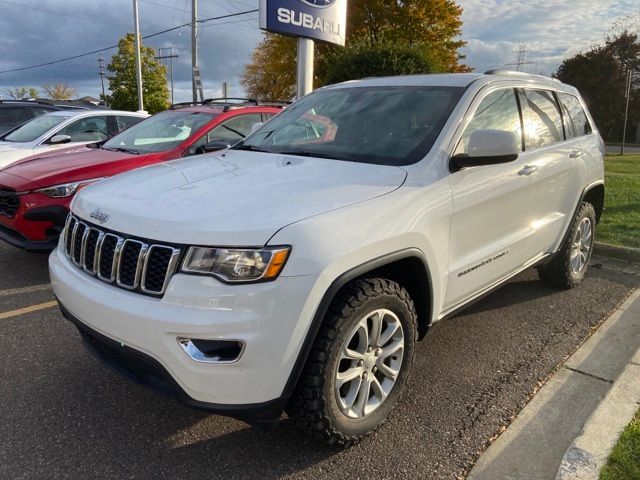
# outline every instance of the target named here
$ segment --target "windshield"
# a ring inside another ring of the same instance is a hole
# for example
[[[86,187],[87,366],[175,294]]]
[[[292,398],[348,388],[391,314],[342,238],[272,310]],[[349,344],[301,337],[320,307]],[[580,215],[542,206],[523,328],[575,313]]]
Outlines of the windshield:
[[[3,138],[4,141],[23,143],[33,141],[64,121],[69,117],[57,115],[49,115],[45,114],[35,118],[27,122],[14,130]]]
[[[148,153],[165,151],[177,146],[213,119],[215,115],[204,113],[200,113],[173,111],[166,111],[155,115],[131,127],[108,141],[103,145],[103,149],[112,150],[124,150],[139,153]]]
[[[319,91],[309,95],[281,113],[234,149],[254,150],[388,165],[407,165],[417,162],[428,153],[464,90],[459,87],[357,87]]]

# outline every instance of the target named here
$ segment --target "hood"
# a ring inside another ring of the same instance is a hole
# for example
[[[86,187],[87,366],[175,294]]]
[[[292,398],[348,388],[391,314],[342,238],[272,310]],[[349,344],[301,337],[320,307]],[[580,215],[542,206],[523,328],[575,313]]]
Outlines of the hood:
[[[20,148],[23,144],[20,144],[4,142],[0,146],[0,169],[6,168],[8,166],[23,158],[33,155],[33,148],[30,147]]]
[[[109,218],[102,226],[115,231],[158,241],[181,244],[224,246],[262,246],[282,227],[309,217],[374,198],[396,190],[404,183],[407,174],[402,168],[333,160],[236,151],[228,151],[223,154],[198,156],[139,169],[83,189],[74,199],[71,210],[82,218],[91,221],[91,213],[99,210]]]
[[[132,160],[138,163],[146,159],[147,155],[136,155],[97,149],[84,148],[73,153],[53,155],[49,152],[43,155],[35,155],[22,159],[3,169],[2,171],[32,182],[33,188],[38,188],[76,181],[115,175],[123,170],[123,161]]]

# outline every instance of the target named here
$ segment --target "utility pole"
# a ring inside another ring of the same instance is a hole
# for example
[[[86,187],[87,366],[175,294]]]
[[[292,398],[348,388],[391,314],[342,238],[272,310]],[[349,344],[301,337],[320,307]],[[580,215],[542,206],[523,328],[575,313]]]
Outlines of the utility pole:
[[[631,69],[629,69],[627,78],[626,91],[626,102],[623,131],[620,156],[624,155],[624,152],[626,140],[626,133],[628,121],[628,115],[630,99],[632,78],[632,74]]]
[[[99,65],[99,72],[98,72],[101,79],[101,83],[103,100],[104,102],[105,93],[104,78],[106,74],[104,66],[104,59],[101,53],[100,53],[97,60]]]
[[[197,23],[198,19],[197,4],[197,0],[192,0],[192,34],[191,38],[192,56],[192,92],[193,102],[196,103],[198,102],[197,86],[196,85],[195,72],[198,66],[197,43]]]
[[[173,70],[174,60],[180,57],[173,54],[173,47],[167,47],[165,48],[159,48],[158,51],[159,56],[154,58],[161,61],[164,60],[168,60],[169,66],[169,70],[171,93],[171,103],[174,104],[174,87]],[[163,51],[168,51],[168,55],[163,55]]]
[[[138,0],[133,0],[134,21],[135,37],[135,53],[136,75],[137,86],[138,104],[138,110],[142,111],[144,110],[143,93],[142,72],[141,65],[140,40],[140,30],[139,23],[138,4]]]

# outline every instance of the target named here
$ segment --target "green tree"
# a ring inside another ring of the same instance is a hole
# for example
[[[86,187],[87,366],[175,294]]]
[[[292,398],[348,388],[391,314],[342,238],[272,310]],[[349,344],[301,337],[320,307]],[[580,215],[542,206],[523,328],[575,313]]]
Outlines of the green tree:
[[[434,71],[457,72],[470,70],[460,62],[464,58],[458,50],[466,44],[459,39],[462,25],[461,17],[462,9],[452,0],[407,0],[390,2],[386,0],[349,0],[346,51],[339,47],[316,43],[316,72],[315,85],[320,86],[331,83],[331,79],[346,76],[337,74],[332,62],[345,58],[341,55],[363,55],[368,48],[370,52],[384,52],[385,62],[378,62],[377,75],[390,75],[398,72],[427,73]],[[251,63],[246,66],[241,82],[250,96],[262,99],[281,99],[292,98],[295,92],[296,74],[296,46],[295,39],[280,35],[266,33],[263,40],[254,51]],[[430,67],[416,72],[416,55],[407,53],[421,50]],[[403,69],[399,64],[403,59],[412,58]],[[358,72],[351,69],[348,77],[358,76]],[[394,67],[386,71],[385,66]],[[369,76],[365,70],[362,76]]]
[[[39,93],[37,88],[30,87],[18,87],[6,90],[5,93],[13,99],[18,100],[28,98],[37,98]]]
[[[442,71],[442,68],[435,59],[430,56],[431,51],[412,45],[381,44],[372,46],[367,44],[352,44],[346,48],[333,52],[327,56],[324,66],[323,77],[324,82],[328,84],[337,83],[357,79],[389,75],[401,75],[435,73]]]
[[[104,95],[103,100],[114,109],[135,111],[138,107],[137,96],[137,88],[135,66],[135,37],[134,33],[129,33],[120,40],[118,46],[118,52],[114,54],[107,68],[112,75],[107,75],[111,95]],[[169,107],[169,93],[166,78],[166,68],[155,59],[156,53],[152,47],[141,46],[141,57],[143,88],[143,97],[145,110],[152,114],[165,110]]]
[[[632,72],[632,83],[629,118],[640,118],[640,40],[637,34],[624,31],[615,36],[607,38],[604,44],[592,48],[563,61],[555,75],[562,82],[575,86],[581,93],[590,110],[603,137],[608,141],[619,141],[622,136],[628,71]],[[634,122],[629,122],[628,138],[633,138]]]

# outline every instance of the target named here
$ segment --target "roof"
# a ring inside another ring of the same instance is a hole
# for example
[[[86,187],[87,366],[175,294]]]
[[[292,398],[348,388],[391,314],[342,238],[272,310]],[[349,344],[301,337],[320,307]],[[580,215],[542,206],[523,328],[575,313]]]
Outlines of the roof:
[[[467,87],[474,83],[485,85],[499,81],[515,81],[537,85],[543,85],[570,92],[575,92],[574,88],[550,77],[503,70],[491,70],[483,74],[439,74],[378,77],[346,82],[322,88],[325,89],[363,87],[404,86],[436,86]]]
[[[87,117],[107,115],[117,115],[132,116],[141,118],[145,118],[149,116],[148,114],[143,114],[136,112],[125,111],[111,110],[58,110],[45,114],[51,116],[61,116],[69,118],[80,117]]]

